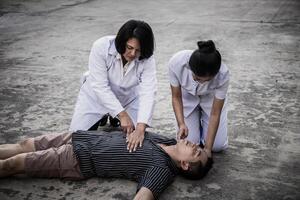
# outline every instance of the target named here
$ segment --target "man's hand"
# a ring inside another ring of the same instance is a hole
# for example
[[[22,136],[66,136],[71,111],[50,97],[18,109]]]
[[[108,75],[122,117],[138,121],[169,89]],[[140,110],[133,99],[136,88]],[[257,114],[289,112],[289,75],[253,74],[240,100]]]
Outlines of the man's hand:
[[[126,111],[123,111],[118,114],[118,115],[120,119],[122,131],[128,135],[128,134],[132,133],[134,129],[134,125],[131,119],[127,113]]]
[[[136,128],[132,133],[128,134],[127,133],[126,142],[128,143],[127,146],[127,150],[129,150],[129,152],[136,151],[137,147],[142,147],[143,142],[144,138],[145,131],[146,125],[141,123],[138,123]]]
[[[181,139],[185,139],[188,135],[188,128],[185,124],[181,124],[180,126],[179,124],[179,129],[177,134],[177,138],[178,140]]]

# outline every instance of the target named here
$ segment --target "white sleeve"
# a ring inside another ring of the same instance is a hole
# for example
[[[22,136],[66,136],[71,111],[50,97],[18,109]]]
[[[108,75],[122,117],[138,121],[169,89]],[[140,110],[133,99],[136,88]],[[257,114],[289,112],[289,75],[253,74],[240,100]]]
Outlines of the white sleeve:
[[[229,84],[229,80],[227,81],[220,87],[216,89],[215,93],[215,97],[218,99],[225,99],[226,97],[227,92],[228,90]]]
[[[172,57],[169,62],[168,64],[169,78],[170,84],[175,87],[181,86],[180,85],[180,83],[176,74],[174,71],[175,70],[174,67],[173,63],[174,61],[174,57]]]
[[[216,87],[215,93],[215,97],[218,99],[225,99],[226,97],[229,85],[229,71],[227,71],[227,72],[223,74],[220,78],[221,79],[220,81],[221,83],[219,87],[217,89]]]
[[[151,125],[151,121],[154,109],[155,100],[157,88],[156,69],[155,58],[151,57],[146,61],[145,62],[143,67],[143,71],[140,78],[139,91],[138,90],[139,96],[139,102],[137,119],[137,123],[144,123],[148,125],[149,126]]]
[[[107,51],[108,47],[105,43],[100,41],[96,41],[93,46],[89,57],[89,70],[90,72],[89,79],[92,89],[96,95],[97,97],[98,102],[108,110],[109,114],[113,116],[114,117],[122,111],[124,110],[124,109],[115,95],[112,91],[110,86],[109,83],[107,71],[106,60],[106,54],[108,54],[104,51]]]

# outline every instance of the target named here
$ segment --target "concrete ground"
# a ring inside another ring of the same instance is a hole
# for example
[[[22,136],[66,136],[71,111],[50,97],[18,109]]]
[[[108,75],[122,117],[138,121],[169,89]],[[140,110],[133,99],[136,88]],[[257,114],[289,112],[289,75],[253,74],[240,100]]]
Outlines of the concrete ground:
[[[116,33],[122,23],[132,18],[145,20],[152,26],[156,39],[156,52],[158,87],[157,103],[154,118],[153,131],[169,136],[175,136],[175,123],[171,105],[170,93],[166,63],[170,57],[180,49],[196,49],[196,41],[210,39],[214,40],[231,72],[231,83],[228,97],[229,103],[229,149],[225,152],[215,155],[215,165],[206,178],[195,182],[179,178],[162,194],[161,199],[257,199],[276,199],[293,200],[300,199],[300,51],[300,0],[193,0],[153,1],[141,0],[137,1],[81,0],[0,0],[0,143],[12,143],[24,138],[68,129],[79,87],[80,76],[87,68],[88,56],[92,42],[102,36]],[[49,180],[15,177],[0,180],[0,199],[62,199],[130,199],[134,196],[136,183],[124,180],[94,178],[86,181],[76,182],[53,179]]]

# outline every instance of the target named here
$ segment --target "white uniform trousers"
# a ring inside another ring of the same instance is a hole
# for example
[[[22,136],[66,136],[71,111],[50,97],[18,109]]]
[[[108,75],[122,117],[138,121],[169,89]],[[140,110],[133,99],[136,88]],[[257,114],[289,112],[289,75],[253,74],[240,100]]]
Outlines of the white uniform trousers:
[[[191,114],[184,118],[186,126],[188,127],[189,131],[189,133],[187,139],[192,142],[195,143],[200,143],[200,141],[204,144],[205,144],[205,140],[207,136],[208,125],[209,121],[209,115],[206,113],[198,106],[194,110]],[[212,151],[216,152],[224,150],[228,147],[227,125],[227,107],[225,103],[220,117],[220,121],[218,129],[216,135]],[[202,125],[202,130],[200,131],[201,127]]]

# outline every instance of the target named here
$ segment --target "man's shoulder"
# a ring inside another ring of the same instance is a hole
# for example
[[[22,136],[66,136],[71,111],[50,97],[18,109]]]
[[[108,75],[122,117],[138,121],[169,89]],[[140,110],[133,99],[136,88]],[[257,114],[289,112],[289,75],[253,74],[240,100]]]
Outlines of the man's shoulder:
[[[149,189],[152,193],[155,199],[158,199],[159,195],[173,182],[176,175],[177,174],[174,174],[170,168],[166,168],[155,166],[154,166],[150,168],[145,175],[141,180],[138,185],[137,191],[138,190],[143,187],[145,187]]]

